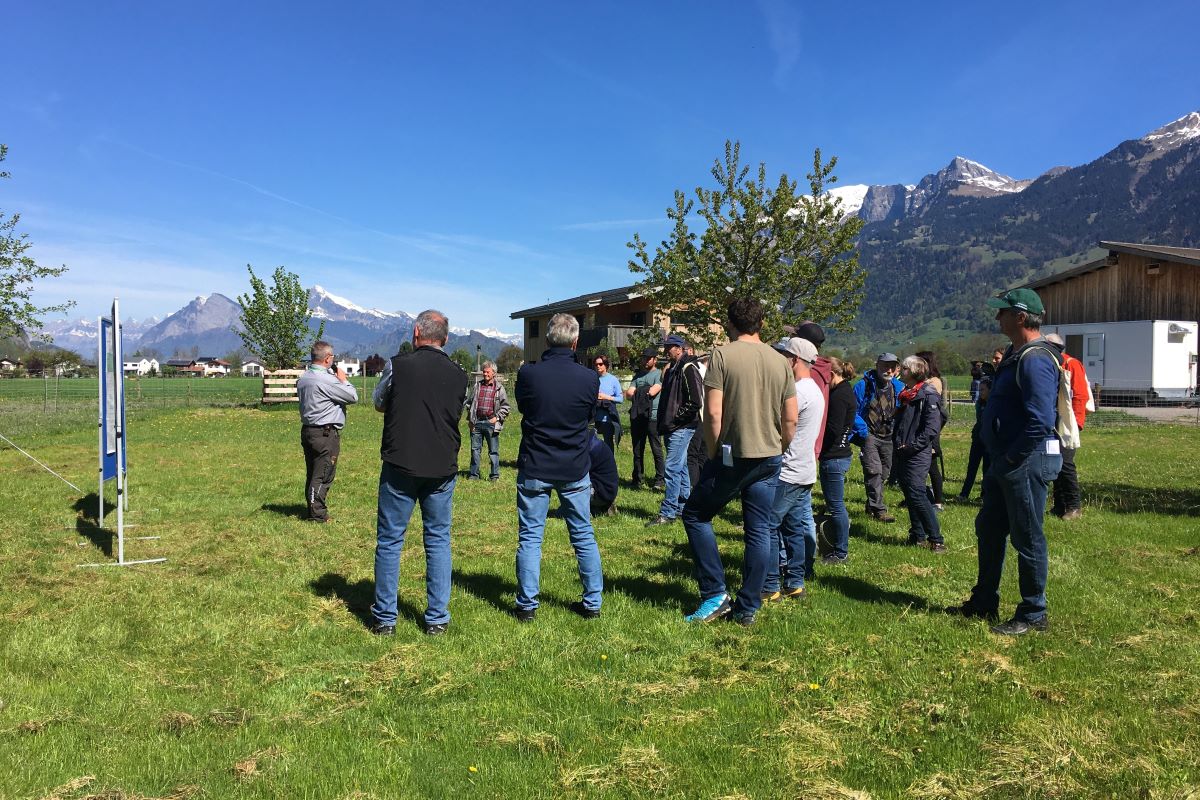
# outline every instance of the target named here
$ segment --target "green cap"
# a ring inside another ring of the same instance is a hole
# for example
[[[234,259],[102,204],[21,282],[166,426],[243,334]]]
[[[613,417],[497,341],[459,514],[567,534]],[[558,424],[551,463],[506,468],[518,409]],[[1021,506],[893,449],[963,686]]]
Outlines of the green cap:
[[[1006,292],[996,297],[989,299],[987,303],[988,307],[999,309],[1011,308],[1017,310],[1039,315],[1044,313],[1044,306],[1038,294],[1031,289],[1023,288],[1018,288]]]

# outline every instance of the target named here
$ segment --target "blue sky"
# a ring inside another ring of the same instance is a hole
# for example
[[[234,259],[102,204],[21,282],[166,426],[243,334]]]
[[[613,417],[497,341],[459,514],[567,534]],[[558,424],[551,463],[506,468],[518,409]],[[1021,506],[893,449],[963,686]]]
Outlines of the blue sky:
[[[37,287],[42,304],[74,298],[82,315],[95,316],[117,294],[128,316],[171,313],[197,295],[246,291],[246,263],[267,275],[279,264],[359,304],[391,310],[443,309],[455,325],[519,331],[509,312],[559,298],[629,283],[627,242],[636,230],[652,242],[662,238],[673,190],[703,184],[726,138],[739,139],[744,157],[802,180],[815,147],[839,158],[839,183],[912,183],[961,154],[1014,177],[1032,177],[1055,165],[1077,165],[1200,107],[1200,72],[1191,55],[1200,12],[1196,2],[912,3],[689,2],[331,3],[279,2],[49,2],[10,5],[4,13],[6,89],[0,101],[0,141],[8,143],[11,180],[0,183],[0,210],[21,212],[39,262],[68,265],[67,275]]]

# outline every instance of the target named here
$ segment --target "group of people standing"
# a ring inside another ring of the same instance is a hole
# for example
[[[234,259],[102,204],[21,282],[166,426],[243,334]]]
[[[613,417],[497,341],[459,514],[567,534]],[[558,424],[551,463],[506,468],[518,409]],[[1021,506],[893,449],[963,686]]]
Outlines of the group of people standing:
[[[854,443],[859,443],[871,517],[893,522],[882,497],[889,472],[901,485],[910,517],[909,541],[943,553],[945,546],[927,476],[940,484],[939,435],[948,415],[946,393],[931,353],[900,359],[885,352],[857,383],[853,364],[819,354],[825,332],[809,321],[773,348],[760,339],[764,310],[756,299],[742,298],[727,308],[728,344],[715,348],[704,365],[677,334],[663,342],[667,368],[658,370],[658,348],[647,349],[631,386],[623,391],[603,355],[587,367],[577,362],[578,320],[560,313],[549,320],[546,353],[519,371],[513,396],[522,415],[517,481],[516,620],[532,623],[539,607],[541,545],[552,493],[558,495],[583,590],[571,609],[588,620],[601,615],[604,576],[591,518],[611,507],[617,490],[614,451],[623,432],[617,407],[628,399],[634,451],[634,484],[644,484],[644,447],[649,441],[663,498],[650,527],[682,521],[696,564],[700,603],[686,620],[704,623],[727,616],[751,626],[762,603],[804,597],[818,552],[811,491],[819,481],[825,501],[826,565],[848,560],[849,518],[843,492]],[[444,353],[449,321],[433,309],[417,316],[412,351],[389,360],[372,399],[383,417],[372,633],[395,633],[399,557],[411,512],[422,507],[428,604],[424,620],[427,634],[443,634],[449,623],[451,509],[456,478],[460,415],[466,407],[473,445],[469,478],[480,478],[482,445],[488,442],[492,481],[499,475],[497,436],[509,412],[509,399],[490,361],[469,393],[467,375]],[[976,520],[980,574],[971,598],[955,612],[995,620],[1005,541],[1010,535],[1018,556],[1022,600],[1013,619],[992,629],[1010,635],[1045,627],[1045,543],[1040,520],[1047,487],[1064,461],[1054,415],[1061,348],[1040,337],[1040,301],[1030,290],[1015,290],[990,301],[1012,346],[1002,353],[975,431],[989,461],[984,474],[984,504]],[[332,372],[332,348],[320,341],[313,348],[313,364],[298,385],[308,477],[308,502],[311,519],[326,521],[324,500],[337,458],[324,455],[344,423],[344,406],[358,398],[343,374]],[[741,500],[745,549],[741,588],[731,596],[711,522],[735,497]]]

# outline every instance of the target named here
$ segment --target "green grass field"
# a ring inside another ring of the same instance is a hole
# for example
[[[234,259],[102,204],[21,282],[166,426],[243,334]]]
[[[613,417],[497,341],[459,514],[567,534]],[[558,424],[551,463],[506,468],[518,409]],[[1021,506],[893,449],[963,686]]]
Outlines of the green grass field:
[[[1162,426],[1089,430],[1079,457],[1086,513],[1080,522],[1049,521],[1051,632],[1009,641],[940,612],[963,599],[974,578],[973,506],[948,506],[942,518],[950,552],[942,556],[902,546],[907,526],[864,521],[861,475],[851,475],[851,563],[819,570],[807,602],[765,608],[756,627],[686,625],[681,619],[698,601],[683,529],[644,529],[659,495],[623,489],[620,515],[596,522],[606,576],[604,616],[587,622],[566,610],[580,590],[561,519],[548,524],[543,573],[543,609],[534,625],[519,625],[509,614],[514,592],[516,423],[503,434],[502,481],[459,484],[455,499],[453,620],[449,636],[427,640],[418,625],[425,598],[419,528],[411,533],[401,566],[402,623],[393,639],[376,639],[363,628],[371,593],[380,416],[365,406],[351,411],[327,527],[300,521],[303,474],[295,408],[145,408],[130,415],[131,535],[163,538],[127,543],[129,558],[167,556],[168,563],[124,569],[75,566],[104,558],[109,539],[89,522],[95,505],[2,444],[0,462],[8,509],[0,554],[0,798],[398,798],[402,797],[1047,798],[1197,798],[1200,787],[1200,500],[1195,476],[1200,429]],[[5,408],[0,430],[88,492],[95,492],[95,411],[52,415]],[[952,489],[962,477],[969,431],[961,414],[944,434]],[[716,528],[734,587],[741,561],[738,516],[732,507]],[[1017,601],[1012,562],[1003,588],[1006,611]],[[619,461],[623,476],[631,469],[627,438]]]

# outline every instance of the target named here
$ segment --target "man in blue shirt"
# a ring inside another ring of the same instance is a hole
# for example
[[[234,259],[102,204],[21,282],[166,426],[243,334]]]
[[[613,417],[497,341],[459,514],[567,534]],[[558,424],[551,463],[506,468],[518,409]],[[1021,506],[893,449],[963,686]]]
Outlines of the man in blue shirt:
[[[965,617],[998,618],[999,590],[1008,538],[1017,554],[1019,588],[1022,597],[1011,620],[991,627],[992,632],[1012,636],[1048,629],[1045,591],[1049,566],[1043,523],[1048,484],[1056,477],[1062,466],[1061,446],[1055,431],[1059,380],[1059,349],[1042,338],[1040,328],[1044,307],[1036,292],[1023,288],[1009,291],[989,301],[1002,332],[1012,343],[997,368],[990,393],[980,421],[980,437],[991,458],[983,482],[983,504],[975,521],[978,544],[978,578],[968,601],[950,611]]]
[[[517,585],[515,615],[520,622],[533,622],[538,606],[542,541],[551,492],[557,492],[576,558],[583,589],[581,601],[572,604],[571,609],[586,619],[600,617],[603,583],[600,558],[590,518],[591,483],[589,478],[591,427],[601,384],[597,373],[575,362],[579,333],[579,322],[571,315],[560,313],[550,319],[546,332],[548,347],[539,362],[523,366],[518,373],[515,389],[516,404],[522,415],[522,437],[518,456],[517,505],[519,527],[516,566]]]

